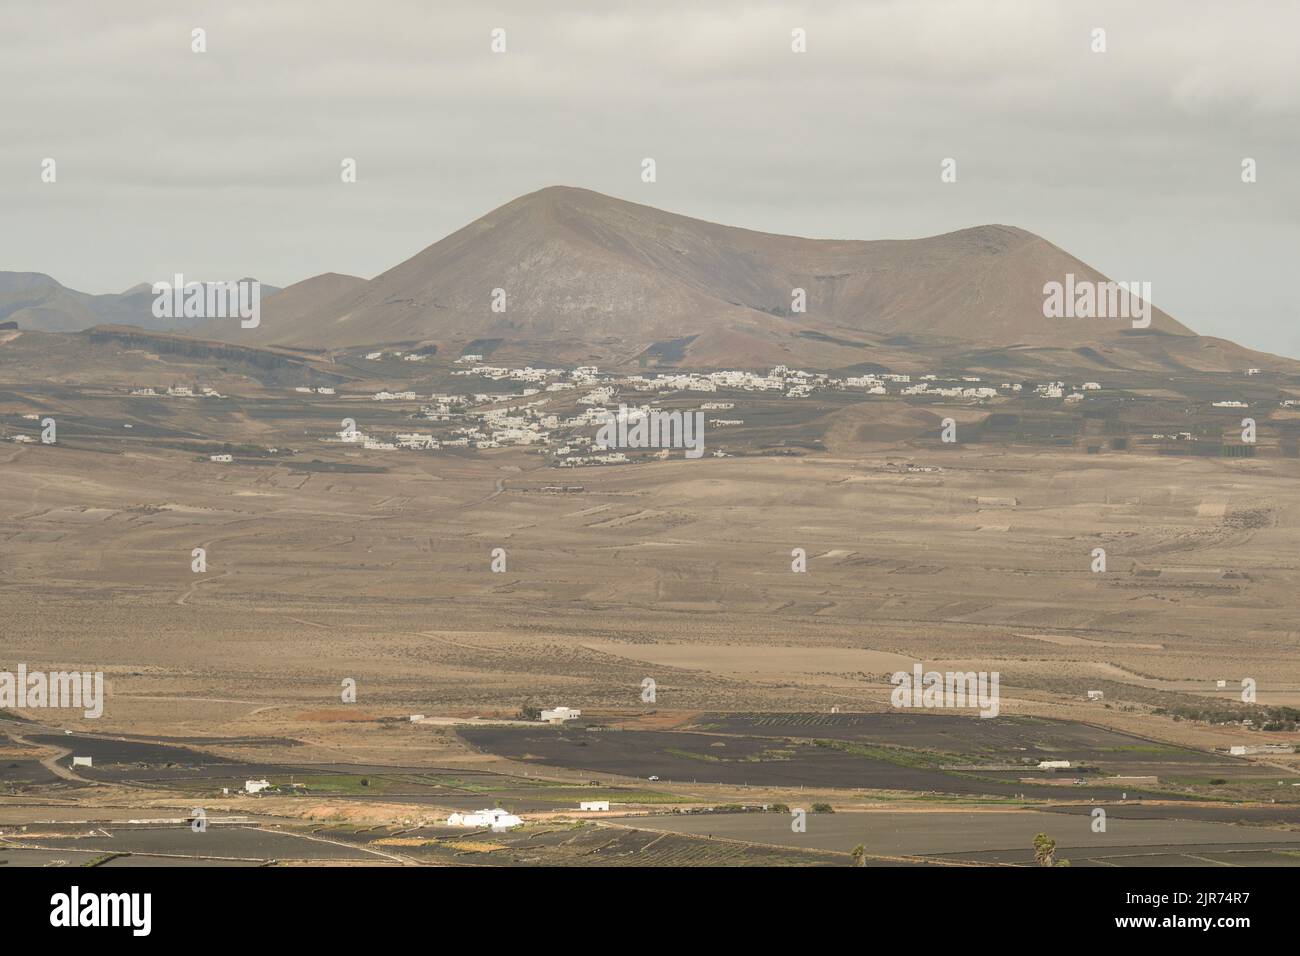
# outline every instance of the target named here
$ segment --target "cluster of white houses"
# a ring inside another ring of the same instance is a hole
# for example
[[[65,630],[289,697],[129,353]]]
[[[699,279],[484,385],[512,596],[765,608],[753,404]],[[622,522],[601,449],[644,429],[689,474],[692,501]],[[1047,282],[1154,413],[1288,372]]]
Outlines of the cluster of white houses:
[[[453,375],[519,383],[524,387],[511,393],[433,394],[420,406],[419,417],[426,421],[453,423],[457,426],[439,435],[412,430],[388,439],[376,438],[354,429],[324,440],[356,444],[368,450],[399,450],[434,451],[444,448],[492,449],[510,446],[544,446],[557,467],[627,464],[634,460],[619,450],[600,447],[580,430],[598,428],[612,413],[610,406],[627,393],[713,393],[723,389],[764,393],[791,399],[805,398],[821,390],[863,390],[866,394],[956,398],[980,403],[999,396],[1012,397],[1031,387],[1035,396],[1073,403],[1102,388],[1098,382],[1084,382],[1074,387],[1055,381],[1033,387],[1015,383],[985,384],[977,375],[943,379],[933,374],[915,376],[883,372],[839,377],[777,365],[764,374],[740,370],[617,376],[603,375],[596,366],[582,366],[572,370],[528,366],[517,368],[481,364],[482,355],[462,355],[456,363],[470,366],[453,371]],[[578,389],[576,414],[562,416],[546,410],[554,393]],[[413,390],[383,391],[370,396],[376,402],[424,402]],[[736,408],[734,401],[702,401],[700,411],[724,411]],[[712,419],[713,428],[741,426],[746,422],[740,416]],[[622,404],[629,414],[647,414],[652,407],[645,404]],[[716,457],[727,457],[720,447],[710,453]],[[333,394],[332,389],[317,388],[317,394]],[[365,357],[379,359],[386,353],[374,352]]]
[[[197,388],[189,386],[171,386],[160,392],[154,387],[131,387],[129,394],[135,397],[161,397],[210,398],[221,399],[225,397],[211,387],[201,386]]]

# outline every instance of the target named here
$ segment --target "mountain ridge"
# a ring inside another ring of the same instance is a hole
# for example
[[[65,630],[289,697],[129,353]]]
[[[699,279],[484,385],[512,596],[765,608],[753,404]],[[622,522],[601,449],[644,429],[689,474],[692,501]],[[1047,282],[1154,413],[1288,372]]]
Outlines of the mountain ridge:
[[[267,304],[262,325],[249,336],[255,343],[337,348],[402,341],[466,342],[484,338],[529,341],[585,342],[610,359],[630,360],[656,344],[694,335],[684,357],[688,363],[707,364],[735,347],[759,362],[778,359],[788,348],[826,361],[827,340],[812,348],[800,332],[820,333],[832,341],[847,332],[870,337],[905,335],[991,346],[1030,344],[1075,346],[1113,339],[1123,330],[1113,320],[1092,320],[1093,328],[1043,318],[1042,285],[1071,271],[1081,279],[1105,280],[1101,273],[1033,233],[1004,223],[976,226],[922,239],[847,240],[802,238],[718,224],[569,186],[551,186],[507,202],[332,301],[323,312],[283,315],[274,301]],[[1193,331],[1153,308],[1152,331],[1192,337]],[[791,308],[795,288],[806,290],[807,312]],[[491,311],[493,289],[505,290],[505,312]]]
[[[1046,319],[1043,285],[1074,275],[1078,281],[1107,282],[1100,272],[1038,235],[1010,224],[987,224],[916,239],[814,239],[719,224],[575,187],[553,185],[508,201],[370,279],[328,271],[263,295],[260,326],[248,330],[228,319],[208,319],[177,326],[133,319],[122,298],[138,313],[146,304],[147,286],[134,286],[118,297],[85,297],[41,274],[0,274],[0,319],[17,317],[20,328],[55,326],[40,309],[75,313],[59,330],[126,324],[251,346],[335,351],[389,345],[432,345],[443,355],[489,352],[495,360],[626,366],[847,368],[874,363],[904,370],[981,356],[993,366],[1032,357],[1035,372],[1061,367],[1231,370],[1265,362],[1296,364],[1198,334],[1152,306],[1150,327],[1135,329],[1127,319]],[[795,289],[805,290],[806,311],[795,308]],[[22,295],[49,299],[45,305],[17,302]],[[504,295],[504,311],[492,307]]]

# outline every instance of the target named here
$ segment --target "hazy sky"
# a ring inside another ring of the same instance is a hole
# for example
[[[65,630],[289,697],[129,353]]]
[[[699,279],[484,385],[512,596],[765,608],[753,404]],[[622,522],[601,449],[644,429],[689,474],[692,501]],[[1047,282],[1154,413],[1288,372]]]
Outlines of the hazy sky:
[[[1154,302],[1197,331],[1300,357],[1300,309],[1290,291],[1300,246],[1300,4],[1274,0],[887,2],[545,2],[153,0],[3,0],[0,17],[0,270],[41,271],[85,292],[114,291],[181,272],[202,278],[253,276],[280,286],[327,270],[373,276],[505,201],[548,184],[576,185],[725,224],[814,237],[907,239],[997,221],[1034,231],[1117,279],[1152,282]],[[640,182],[642,157],[657,160],[658,182]],[[1258,183],[1241,183],[1242,158],[1258,161]],[[340,182],[342,158],[357,159],[358,182]],[[957,183],[939,182],[944,157],[957,159]],[[505,28],[507,53],[491,53],[490,31]],[[791,52],[791,30],[807,30],[807,53]],[[207,53],[191,52],[191,30],[207,32]],[[57,183],[40,182],[45,157],[57,162]],[[1096,27],[1106,30],[1106,53],[1090,51]]]

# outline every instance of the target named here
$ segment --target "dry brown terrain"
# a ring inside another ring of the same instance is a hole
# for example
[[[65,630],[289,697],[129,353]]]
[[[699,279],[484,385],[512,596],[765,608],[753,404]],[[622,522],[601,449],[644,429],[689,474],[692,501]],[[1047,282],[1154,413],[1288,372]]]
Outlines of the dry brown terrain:
[[[883,469],[884,458],[668,461],[629,468],[585,470],[580,495],[539,494],[531,456],[509,450],[470,457],[389,454],[385,475],[300,473],[271,465],[218,465],[155,449],[109,454],[63,448],[9,446],[4,453],[3,580],[7,658],[38,666],[104,669],[113,693],[100,727],[130,729],[165,716],[171,732],[262,732],[268,720],[329,707],[344,676],[358,680],[362,705],[424,712],[562,700],[574,706],[638,709],[640,679],[652,671],[665,709],[810,709],[887,707],[886,675],[907,661],[1002,673],[1004,709],[1081,715],[1183,740],[1189,729],[1141,712],[1147,690],[1213,695],[1215,679],[1257,679],[1261,703],[1297,704],[1300,670],[1292,596],[1298,580],[1296,462],[1086,458],[1074,454],[946,453],[939,474],[901,475]],[[1133,712],[1077,703],[1094,684]],[[807,549],[809,573],[790,573],[790,550]],[[507,573],[490,572],[490,551],[499,546],[509,555]],[[1090,573],[1090,552],[1107,549],[1108,573]],[[189,570],[194,547],[207,548],[207,573]]]
[[[1300,579],[1300,460],[1279,452],[1285,415],[1268,425],[1260,457],[1161,455],[1148,448],[1087,454],[1089,418],[1080,443],[1050,446],[1072,413],[1001,399],[991,408],[828,396],[796,405],[737,395],[747,425],[714,438],[738,457],[650,460],[619,467],[554,468],[540,449],[389,451],[326,442],[346,414],[383,436],[409,428],[421,402],[373,403],[364,362],[251,351],[209,355],[207,347],[113,332],[92,339],[24,334],[10,341],[0,409],[8,436],[37,433],[41,414],[58,416],[58,443],[0,443],[0,669],[103,671],[109,688],[102,718],[32,707],[0,716],[0,850],[35,866],[77,852],[125,852],[138,861],[459,864],[589,861],[614,836],[576,808],[583,799],[609,799],[623,815],[823,804],[868,815],[1010,805],[1038,814],[1105,803],[1159,816],[1151,838],[1192,846],[1208,820],[1225,860],[1256,854],[1289,866],[1300,798],[1293,752],[1227,756],[1230,745],[1294,745],[1298,734],[1241,724],[1300,704],[1300,658],[1293,596]],[[646,824],[625,858],[646,865],[847,863],[851,826],[800,849],[737,836],[728,845]],[[998,672],[1001,720],[986,724],[970,711],[892,725],[889,675],[919,662],[927,669]],[[498,804],[526,818],[522,832],[480,845],[444,825],[448,813]],[[226,398],[132,397],[128,385],[211,382]],[[1177,404],[1133,408],[1112,397],[1114,421],[1140,434]],[[547,728],[521,717],[556,704],[579,708],[589,728]],[[943,447],[933,436],[943,415],[986,434],[975,444]],[[921,859],[869,842],[875,863],[953,862],[930,840]],[[196,805],[210,814],[220,841],[185,843],[186,821]],[[986,427],[996,409],[1017,413],[1016,442]],[[339,395],[306,397],[293,383],[343,380]],[[1068,811],[1021,821],[1067,835]],[[1153,851],[1121,839],[1108,853],[1144,861]],[[1057,776],[1035,765],[1069,752],[1075,768]],[[96,820],[124,827],[114,841],[78,827]],[[270,779],[273,794],[241,796],[245,779]],[[1270,828],[1273,839],[1233,839],[1242,825]],[[1243,677],[1257,682],[1257,703],[1239,703]],[[806,551],[807,573],[791,572],[792,550]],[[1090,570],[1095,548],[1107,551],[1106,573]],[[561,394],[551,407],[571,415],[575,398]],[[194,548],[207,554],[203,573],[191,570]],[[504,549],[506,570],[492,571],[493,549]],[[80,368],[79,349],[104,368]]]

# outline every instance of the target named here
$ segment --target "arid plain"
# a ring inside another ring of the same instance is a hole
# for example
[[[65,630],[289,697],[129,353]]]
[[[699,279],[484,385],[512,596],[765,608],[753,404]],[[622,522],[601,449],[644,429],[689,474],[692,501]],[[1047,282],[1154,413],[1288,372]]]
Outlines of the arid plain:
[[[632,813],[794,805],[816,799],[878,837],[872,813],[1022,808],[1027,830],[1063,830],[1042,812],[1114,800],[1119,815],[1166,806],[1164,825],[1227,827],[1228,834],[1135,835],[1124,854],[1150,862],[1146,846],[1187,845],[1220,842],[1237,854],[1260,852],[1230,824],[1266,824],[1280,847],[1268,862],[1292,862],[1300,811],[1292,733],[1193,719],[1202,708],[1238,709],[1243,677],[1257,682],[1258,707],[1300,704],[1294,593],[1300,581],[1300,460],[1112,454],[1005,441],[945,446],[927,422],[943,413],[889,402],[810,401],[794,422],[728,432],[726,458],[647,460],[626,466],[555,469],[537,449],[361,452],[325,441],[341,418],[381,415],[361,396],[312,401],[263,385],[228,400],[127,398],[120,387],[13,384],[3,398],[14,432],[40,403],[62,423],[59,443],[2,445],[0,588],[6,667],[104,672],[109,692],[101,719],[30,710],[6,721],[9,795],[0,798],[2,824],[166,817],[178,833],[195,805],[233,825],[394,831],[355,858],[370,863],[530,861],[529,847],[564,828],[593,829],[577,800],[602,794]],[[836,734],[837,720],[894,716],[889,675],[917,662],[929,669],[999,672],[1001,717],[907,715],[910,724]],[[922,851],[851,834],[771,849],[742,822],[720,858],[721,821],[702,838],[684,831],[671,862],[844,862],[855,842],[876,862],[920,862]],[[529,819],[525,829],[466,850],[460,834],[404,833],[491,798]],[[93,772],[67,768],[68,757],[93,739],[197,748],[230,768],[130,754],[97,758]],[[1032,854],[1020,832],[1004,843],[920,840],[927,861],[1014,862]],[[1060,756],[1052,728],[1097,735],[1074,760],[1087,780],[1041,773],[1012,752]],[[587,727],[528,729],[527,708],[580,707]],[[793,721],[772,746],[744,749],[774,732],[726,722],[766,714]],[[269,775],[277,792],[238,797],[244,767]],[[977,742],[994,724],[1019,728],[1037,744]],[[85,835],[74,821],[48,831],[36,854]],[[622,817],[595,830],[659,834],[652,820]],[[218,441],[276,452],[213,463]],[[1266,756],[1229,757],[1228,746],[1273,744]],[[793,549],[807,552],[807,573],[791,573]],[[791,433],[812,450],[771,449]],[[416,409],[387,406],[395,428]],[[356,703],[341,702],[344,680],[356,681]],[[206,550],[206,571],[192,571],[193,548]],[[150,859],[148,845],[114,857],[109,859]],[[598,752],[573,734],[619,744]],[[752,422],[778,413],[753,400]],[[1108,555],[1104,574],[1092,570],[1097,547]],[[633,846],[624,862],[655,862]],[[499,547],[507,569],[491,570]]]

